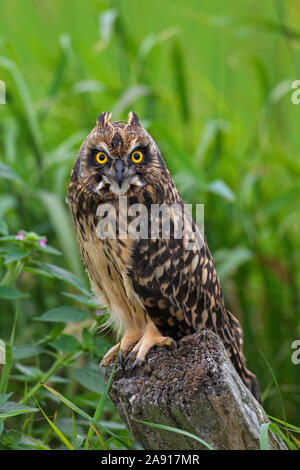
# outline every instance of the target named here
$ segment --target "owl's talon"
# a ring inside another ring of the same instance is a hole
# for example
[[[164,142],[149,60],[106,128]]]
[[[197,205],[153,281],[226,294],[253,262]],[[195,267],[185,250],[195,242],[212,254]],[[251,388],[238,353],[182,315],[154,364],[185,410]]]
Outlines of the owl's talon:
[[[141,366],[143,362],[143,361],[137,358],[136,358],[131,367],[130,372],[130,377],[131,377],[133,372],[135,368]]]
[[[109,350],[102,359],[100,363],[100,367],[106,367],[115,359],[118,354],[119,350],[119,343],[118,343]]]
[[[123,355],[120,351],[119,358],[119,362],[124,372],[125,367],[126,359],[126,357],[125,359]]]
[[[101,377],[104,377],[105,375],[105,369],[106,369],[102,364],[102,360],[99,365],[99,372]]]
[[[134,359],[132,358],[137,354],[132,350],[127,356],[124,361],[124,369],[125,367],[129,360],[130,360]]]

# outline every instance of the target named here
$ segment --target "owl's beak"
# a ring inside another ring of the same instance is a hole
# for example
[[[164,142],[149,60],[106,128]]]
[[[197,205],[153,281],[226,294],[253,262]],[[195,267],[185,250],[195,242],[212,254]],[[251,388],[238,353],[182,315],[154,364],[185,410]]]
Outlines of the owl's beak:
[[[121,188],[124,178],[124,164],[122,160],[117,160],[116,165],[115,163],[116,179],[118,183],[120,188]]]

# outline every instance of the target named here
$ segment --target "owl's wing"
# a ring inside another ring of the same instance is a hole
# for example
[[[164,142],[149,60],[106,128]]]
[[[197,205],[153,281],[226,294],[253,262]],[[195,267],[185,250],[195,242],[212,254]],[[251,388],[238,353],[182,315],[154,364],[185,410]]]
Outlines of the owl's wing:
[[[213,259],[206,242],[195,222],[191,219],[189,228],[186,232],[193,243],[188,244],[185,236],[178,239],[172,238],[168,239],[161,237],[153,239],[138,240],[133,255],[133,263],[130,274],[135,292],[139,297],[149,316],[162,334],[171,337],[176,340],[205,328],[214,331],[222,340],[230,358],[237,370],[247,383],[252,383],[253,376],[245,366],[245,360],[242,352],[243,338],[242,330],[238,321],[226,308],[224,300]]]
[[[195,222],[190,218],[189,224],[180,238],[171,237],[167,238],[160,237],[155,239],[151,238],[138,241],[133,254],[133,263],[131,271],[133,286],[151,319],[163,334],[177,339],[205,327],[216,331],[223,326],[224,314],[223,316],[224,302],[214,263],[206,242]]]

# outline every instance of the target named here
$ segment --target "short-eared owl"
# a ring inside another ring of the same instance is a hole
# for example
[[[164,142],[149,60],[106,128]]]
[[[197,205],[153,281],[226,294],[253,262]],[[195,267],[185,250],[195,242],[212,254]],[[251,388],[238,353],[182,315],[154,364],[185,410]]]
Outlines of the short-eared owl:
[[[112,322],[122,341],[107,352],[101,363],[105,366],[120,352],[120,361],[130,358],[135,366],[141,364],[152,346],[172,345],[177,339],[201,329],[209,329],[219,335],[235,368],[246,385],[260,402],[260,393],[256,378],[247,368],[242,350],[243,341],[240,323],[226,308],[213,260],[206,242],[192,218],[188,217],[187,229],[181,231],[182,237],[178,236],[178,215],[172,209],[170,219],[170,236],[162,236],[162,211],[154,221],[158,222],[159,228],[153,236],[152,230],[153,220],[151,208],[160,206],[183,208],[184,204],[154,140],[142,126],[137,115],[130,111],[128,123],[122,121],[110,122],[111,114],[104,112],[98,116],[96,125],[82,144],[72,170],[67,198],[74,218],[80,250],[94,291],[100,294],[111,315]],[[107,216],[107,226],[111,225],[105,237],[99,235],[98,225]],[[134,219],[132,205],[141,209],[134,214],[141,216],[134,236],[132,229]],[[108,207],[115,209],[116,231],[111,230],[113,225],[108,217]],[[120,229],[121,221],[131,227],[126,236]],[[195,236],[198,241],[192,248],[187,246],[189,241],[195,241]]]

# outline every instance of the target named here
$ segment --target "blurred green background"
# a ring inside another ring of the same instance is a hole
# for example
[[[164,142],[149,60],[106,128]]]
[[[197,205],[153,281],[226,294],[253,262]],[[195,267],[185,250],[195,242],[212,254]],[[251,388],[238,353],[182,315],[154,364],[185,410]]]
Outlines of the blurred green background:
[[[0,79],[6,82],[6,105],[0,105],[0,211],[3,234],[15,234],[20,230],[33,231],[47,238],[51,245],[63,253],[59,260],[48,253],[47,261],[57,263],[87,283],[65,198],[71,168],[80,145],[101,111],[112,111],[114,119],[127,119],[128,111],[133,109],[156,141],[186,203],[205,203],[205,234],[216,263],[228,306],[239,319],[244,329],[245,351],[250,369],[257,374],[264,396],[264,406],[268,413],[296,424],[300,422],[300,366],[292,363],[292,342],[300,338],[300,275],[299,271],[300,245],[300,151],[299,128],[300,105],[291,103],[292,82],[300,78],[300,3],[296,0],[252,0],[248,2],[208,0],[113,1],[81,0],[0,0]],[[47,310],[73,302],[62,294],[61,281],[38,276],[27,268],[17,279],[15,285],[30,296],[20,302],[20,312],[15,338],[15,345],[32,344],[48,333],[49,325],[32,320]],[[0,337],[7,340],[11,331],[15,305],[7,300],[1,300]],[[9,390],[21,394],[23,385],[12,378]],[[282,396],[282,404],[266,360],[275,374]],[[76,389],[68,385],[68,394],[84,394],[82,384]],[[22,360],[29,368],[37,365],[35,356]],[[41,354],[37,359],[42,370],[49,359]]]

